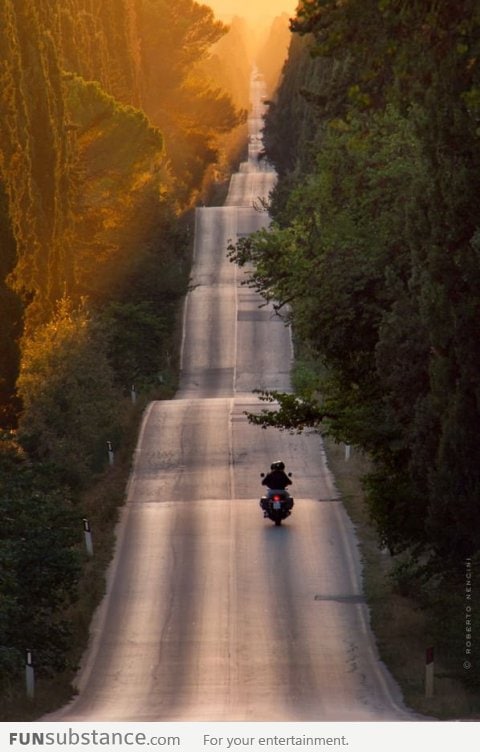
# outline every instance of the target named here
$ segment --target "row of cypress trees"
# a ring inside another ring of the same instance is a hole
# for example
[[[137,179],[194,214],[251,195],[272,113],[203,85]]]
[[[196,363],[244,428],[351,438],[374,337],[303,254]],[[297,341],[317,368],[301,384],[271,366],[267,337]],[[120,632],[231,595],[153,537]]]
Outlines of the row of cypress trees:
[[[210,49],[228,31],[206,6],[187,0],[172,3],[161,0],[67,0],[4,0],[0,5],[0,377],[0,692],[4,709],[19,689],[25,649],[34,649],[38,676],[51,677],[71,667],[73,608],[86,564],[82,549],[83,494],[105,466],[107,438],[118,446],[127,426],[130,387],[150,393],[173,378],[176,311],[188,284],[189,240],[185,213],[198,197],[228,133],[244,120],[244,112],[205,70]],[[115,518],[111,510],[97,510],[100,519]]]
[[[366,498],[381,541],[398,561],[405,582],[435,610],[440,642],[446,639],[457,671],[467,680],[480,682],[478,671],[462,672],[465,564],[480,556],[480,350],[478,344],[480,314],[480,9],[474,0],[417,3],[413,0],[310,0],[300,4],[283,81],[265,123],[266,152],[279,171],[279,184],[272,198],[273,227],[232,249],[232,258],[241,264],[253,262],[257,267],[251,282],[265,297],[276,300],[280,314],[289,306],[299,349],[310,365],[302,377],[299,399],[277,394],[283,409],[256,419],[260,423],[295,429],[312,426],[364,451],[373,465],[365,481]]]

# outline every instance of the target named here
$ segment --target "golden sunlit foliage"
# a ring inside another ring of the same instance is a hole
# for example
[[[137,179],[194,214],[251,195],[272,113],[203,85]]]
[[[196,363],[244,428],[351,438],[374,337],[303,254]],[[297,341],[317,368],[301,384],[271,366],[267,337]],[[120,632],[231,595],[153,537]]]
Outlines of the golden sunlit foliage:
[[[232,20],[227,33],[214,46],[207,57],[200,65],[203,74],[211,82],[213,87],[230,93],[237,109],[241,112],[248,109],[250,102],[250,75],[252,64],[251,53],[249,47],[250,32],[245,21],[237,17]],[[243,120],[237,127],[222,136],[219,143],[219,154],[215,168],[215,176],[220,180],[229,178],[232,162],[240,162],[242,151],[248,139],[248,131],[247,122]]]
[[[0,375],[0,428],[15,429],[0,433],[0,510],[5,521],[0,536],[0,716],[9,715],[8,700],[20,696],[24,648],[35,645],[38,676],[49,677],[69,667],[71,604],[80,570],[76,549],[82,513],[81,494],[106,466],[106,439],[124,447],[131,407],[130,390],[133,383],[141,393],[172,393],[177,312],[188,283],[189,242],[183,211],[193,206],[225,136],[243,117],[217,80],[210,80],[199,64],[227,30],[207,8],[189,0],[173,3],[160,0],[2,0],[0,7]]]
[[[100,3],[96,0],[64,0],[59,4],[56,26],[62,59],[62,66],[65,70],[76,72],[86,80],[97,80],[102,88],[120,102],[140,107],[142,83],[141,72],[140,43],[137,25],[137,10],[143,3],[139,0],[104,0]]]
[[[119,401],[113,385],[114,375],[107,359],[107,348],[103,333],[86,311],[74,311],[68,301],[60,301],[57,313],[51,322],[37,329],[34,335],[24,341],[22,365],[17,387],[24,404],[24,411],[19,424],[19,437],[32,456],[54,463],[58,468],[62,468],[65,480],[84,483],[94,468],[106,440],[110,438],[118,420]]]
[[[24,302],[26,331],[29,335],[52,317],[57,301],[65,295],[74,301],[87,294],[97,301],[108,298],[128,272],[135,253],[158,233],[158,216],[166,216],[166,202],[175,208],[188,205],[202,188],[209,166],[217,158],[218,140],[242,120],[229,96],[209,80],[199,65],[227,28],[214,19],[211,9],[188,0],[172,4],[163,0],[106,0],[99,5],[93,0],[67,0],[61,4],[44,3],[39,0],[6,0],[0,6],[0,54],[3,64],[0,73],[0,172],[7,200],[2,222],[4,237],[14,236],[15,256],[1,271]]]
[[[140,32],[142,43],[142,63],[146,85],[143,105],[152,122],[160,128],[165,136],[168,154],[181,198],[185,202],[189,202],[201,191],[206,170],[209,164],[216,161],[219,145],[219,137],[241,123],[245,116],[236,110],[231,100],[206,73],[203,63],[207,60],[210,47],[221,39],[228,30],[223,24],[215,20],[211,9],[190,0],[178,0],[174,4],[166,0],[144,0],[139,14]]]
[[[1,169],[9,204],[9,212],[17,248],[17,261],[13,274],[14,285],[29,301],[29,321],[33,323],[48,319],[56,300],[72,289],[73,273],[71,246],[72,224],[72,154],[66,129],[61,76],[57,52],[46,24],[50,20],[47,11],[41,13],[34,0],[6,0],[0,7],[0,57],[3,62],[0,81],[0,141]]]
[[[171,184],[171,179],[166,169],[163,137],[159,131],[152,127],[143,113],[132,107],[120,105],[94,82],[86,82],[79,76],[69,75],[65,86],[66,108],[73,125],[72,136],[75,140],[82,190],[77,192],[75,206],[77,242],[74,261],[76,288],[80,294],[102,300],[106,298],[120,277],[125,277],[138,249],[150,240],[159,211]]]

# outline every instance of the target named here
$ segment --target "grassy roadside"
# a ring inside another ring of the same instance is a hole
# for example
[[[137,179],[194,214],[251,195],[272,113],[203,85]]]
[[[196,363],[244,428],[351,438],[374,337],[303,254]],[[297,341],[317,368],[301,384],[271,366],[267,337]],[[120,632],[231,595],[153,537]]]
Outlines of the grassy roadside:
[[[350,458],[346,462],[344,448],[327,437],[324,441],[327,459],[346,509],[355,527],[359,541],[363,564],[363,581],[370,612],[371,623],[381,657],[402,689],[406,704],[415,711],[440,720],[455,719],[480,719],[480,699],[477,694],[470,693],[463,683],[451,676],[440,654],[435,653],[435,690],[433,698],[426,699],[424,682],[425,668],[425,651],[435,640],[429,615],[413,597],[401,594],[391,575],[396,563],[395,558],[380,549],[374,529],[370,521],[364,500],[361,478],[369,469],[367,459],[353,449]]]

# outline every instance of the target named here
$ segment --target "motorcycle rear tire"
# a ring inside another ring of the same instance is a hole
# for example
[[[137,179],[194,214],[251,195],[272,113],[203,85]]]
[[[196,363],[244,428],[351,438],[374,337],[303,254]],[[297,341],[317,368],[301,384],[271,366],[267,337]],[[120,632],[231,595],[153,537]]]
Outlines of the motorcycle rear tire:
[[[278,516],[275,520],[275,526],[281,526],[282,522],[281,518],[278,518]]]

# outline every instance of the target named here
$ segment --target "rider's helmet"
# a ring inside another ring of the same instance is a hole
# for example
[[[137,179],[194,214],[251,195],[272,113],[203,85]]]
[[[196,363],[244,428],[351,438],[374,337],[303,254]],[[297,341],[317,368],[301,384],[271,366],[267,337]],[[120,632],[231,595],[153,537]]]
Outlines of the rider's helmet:
[[[284,471],[285,469],[285,465],[283,461],[280,460],[274,461],[271,466],[271,470],[279,470]]]

